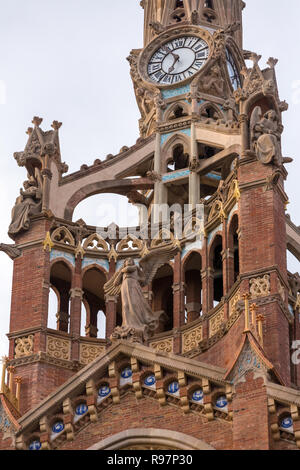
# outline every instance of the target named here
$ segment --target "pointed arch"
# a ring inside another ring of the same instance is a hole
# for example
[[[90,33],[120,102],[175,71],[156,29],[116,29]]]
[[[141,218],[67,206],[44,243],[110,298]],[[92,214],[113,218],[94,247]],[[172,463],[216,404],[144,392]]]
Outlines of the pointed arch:
[[[162,149],[161,168],[162,173],[167,172],[167,166],[169,162],[173,161],[174,156],[173,154],[174,150],[177,146],[182,145],[183,147],[183,153],[189,155],[190,153],[190,138],[186,135],[182,133],[178,132],[173,135],[167,140]]]
[[[167,121],[177,118],[175,113],[178,108],[181,108],[183,113],[182,116],[178,116],[178,117],[189,116],[190,112],[190,107],[188,103],[182,100],[181,100],[170,105],[167,109],[164,114],[164,120]]]

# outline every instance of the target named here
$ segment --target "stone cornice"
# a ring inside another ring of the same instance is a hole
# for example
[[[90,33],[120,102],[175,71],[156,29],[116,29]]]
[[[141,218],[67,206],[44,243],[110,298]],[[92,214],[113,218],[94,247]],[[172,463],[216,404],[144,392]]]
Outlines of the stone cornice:
[[[300,390],[297,390],[278,385],[270,382],[267,382],[266,387],[268,396],[278,401],[290,405],[288,404],[293,404],[299,407],[300,407]]]
[[[98,378],[107,371],[109,364],[114,361],[121,355],[132,357],[146,364],[156,364],[163,368],[171,371],[182,372],[196,378],[206,378],[217,384],[224,385],[228,383],[223,378],[226,372],[223,368],[212,366],[190,359],[172,354],[164,354],[156,352],[145,346],[124,341],[118,341],[109,348],[106,353],[87,366],[69,380],[54,393],[48,397],[34,409],[25,414],[19,421],[21,428],[18,434],[24,431],[43,416],[55,411],[56,408],[61,405],[66,398],[70,398],[83,392],[86,383],[96,375]]]

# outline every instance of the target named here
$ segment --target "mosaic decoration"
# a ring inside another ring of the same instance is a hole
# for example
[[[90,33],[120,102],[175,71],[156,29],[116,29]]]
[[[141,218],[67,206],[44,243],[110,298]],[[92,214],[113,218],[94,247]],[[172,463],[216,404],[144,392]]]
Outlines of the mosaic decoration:
[[[280,423],[280,427],[286,432],[294,433],[293,423],[293,419],[289,416],[288,416],[283,419],[282,419]]]
[[[192,401],[198,404],[202,404],[204,400],[204,393],[202,389],[195,390],[192,396]]]
[[[183,171],[178,171],[166,174],[167,175],[162,176],[162,180],[163,182],[168,181],[177,180],[175,179],[181,178],[187,176],[189,176],[190,172],[190,170],[185,170]]]
[[[132,371],[129,367],[125,369],[121,372],[121,376],[123,379],[127,379],[132,377]]]
[[[154,375],[149,375],[144,381],[144,385],[148,387],[153,387],[156,383],[156,379]]]
[[[59,258],[62,258],[69,262],[74,268],[75,266],[75,255],[68,253],[56,250],[52,250],[50,254],[50,261],[52,261]]]
[[[57,434],[61,433],[64,429],[64,423],[61,421],[59,421],[54,424],[52,428],[52,432],[55,434]]]
[[[190,92],[190,85],[185,85],[187,86],[184,86],[169,90],[163,90],[162,93],[163,98],[166,99],[181,95],[185,94]]]
[[[99,398],[102,399],[103,399],[110,395],[111,391],[110,387],[107,385],[102,385],[99,390],[98,393]]]
[[[216,408],[220,409],[221,410],[225,410],[227,408],[228,402],[226,396],[222,396],[217,399],[215,404]]]
[[[221,232],[222,232],[223,229],[222,224],[220,225],[213,230],[213,231],[208,234],[208,244],[210,244],[214,237],[216,233]]]
[[[182,133],[186,135],[191,136],[191,129],[189,128],[190,129],[185,129],[179,130],[164,134],[161,137],[161,145],[163,145],[169,138],[170,137],[175,134]]]
[[[83,261],[82,262],[82,269],[86,268],[86,267],[91,265],[94,264],[98,265],[104,269],[108,272],[109,270],[109,264],[108,260],[91,258],[84,257]]]
[[[13,430],[10,422],[1,404],[0,405],[0,432],[4,433],[2,439],[4,440],[7,438],[12,437],[13,433]]]
[[[42,446],[40,441],[36,440],[34,441],[32,441],[29,445],[29,450],[40,450]]]
[[[88,409],[88,406],[84,403],[79,404],[76,408],[75,413],[75,414],[80,417],[87,413]]]
[[[238,204],[237,202],[231,210],[228,216],[228,223],[229,223],[233,215],[238,209]]]
[[[213,179],[219,181],[221,180],[221,176],[219,175],[217,175],[213,173],[209,173],[205,175],[208,178]]]
[[[169,384],[167,390],[169,394],[175,395],[179,395],[179,383],[177,382],[173,382]]]

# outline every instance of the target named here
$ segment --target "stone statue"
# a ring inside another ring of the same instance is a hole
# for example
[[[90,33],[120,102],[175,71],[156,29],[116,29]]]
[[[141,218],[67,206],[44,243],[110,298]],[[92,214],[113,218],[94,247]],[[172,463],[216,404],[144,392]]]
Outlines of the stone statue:
[[[158,247],[153,249],[142,259],[138,265],[131,259],[126,260],[123,267],[105,284],[104,289],[106,295],[116,296],[121,293],[122,305],[122,326],[115,329],[112,335],[111,339],[128,339],[134,342],[141,342],[148,339],[158,327],[159,317],[153,313],[148,303],[143,294],[142,287],[151,283],[158,269],[173,258],[178,251],[178,246],[173,243],[164,243]]]
[[[30,177],[31,178],[23,183],[24,189],[20,189],[20,195],[17,199],[14,207],[12,211],[12,219],[11,223],[9,227],[8,234],[13,237],[23,230],[25,231],[29,229],[30,225],[30,217],[37,214],[41,212],[42,204],[42,195],[41,184],[38,183],[36,178]]]
[[[8,244],[0,243],[0,251],[1,251],[5,253],[13,260],[20,256],[21,256],[21,252],[16,245],[12,245]]]
[[[270,110],[262,116],[261,108],[258,106],[253,109],[250,126],[251,130],[251,142],[254,150],[259,160],[264,164],[274,163],[275,165],[280,166],[282,162],[280,144],[281,132],[280,125],[277,114],[274,110]]]

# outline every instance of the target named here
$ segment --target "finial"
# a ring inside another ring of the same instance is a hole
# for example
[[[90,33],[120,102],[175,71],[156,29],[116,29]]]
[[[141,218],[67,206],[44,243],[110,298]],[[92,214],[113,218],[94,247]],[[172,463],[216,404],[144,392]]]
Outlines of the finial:
[[[257,304],[253,303],[255,304],[251,304],[250,309],[252,316],[252,325],[256,330],[256,313],[258,309],[258,308]]]
[[[249,299],[251,298],[251,294],[249,293],[245,293],[242,297],[245,302],[245,328],[244,332],[248,332],[250,330],[249,323]]]
[[[271,66],[269,67],[273,69],[274,69],[277,63],[278,63],[278,59],[271,57],[270,57],[267,62],[267,65]]]
[[[33,124],[37,127],[39,127],[43,120],[44,119],[36,116],[35,116],[32,121]]]
[[[62,126],[62,122],[54,121],[53,122],[51,126],[54,130],[58,131],[61,127]]]
[[[261,314],[257,316],[258,330],[258,334],[260,338],[262,347],[263,345],[263,322],[265,322],[265,317]]]
[[[33,129],[32,127],[28,127],[27,132],[26,130],[26,135],[27,133],[30,137],[31,133],[32,135]]]

